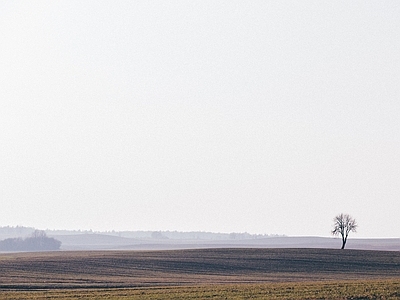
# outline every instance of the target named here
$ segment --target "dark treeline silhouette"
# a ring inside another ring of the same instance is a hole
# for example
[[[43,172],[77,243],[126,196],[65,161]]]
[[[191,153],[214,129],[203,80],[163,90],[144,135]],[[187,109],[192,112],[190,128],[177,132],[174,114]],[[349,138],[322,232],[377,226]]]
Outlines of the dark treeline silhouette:
[[[47,237],[45,232],[40,230],[35,230],[32,235],[32,236],[24,239],[20,238],[10,238],[0,241],[0,251],[43,251],[60,250],[61,242],[53,238]]]

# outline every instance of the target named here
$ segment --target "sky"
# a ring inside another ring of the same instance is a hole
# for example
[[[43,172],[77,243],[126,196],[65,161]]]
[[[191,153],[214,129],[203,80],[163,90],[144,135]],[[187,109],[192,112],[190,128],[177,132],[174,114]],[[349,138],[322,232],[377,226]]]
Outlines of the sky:
[[[400,5],[398,1],[302,1],[174,0],[170,1],[41,0],[37,1],[0,1],[0,226],[31,226],[42,229],[123,230],[156,230],[242,232],[296,236],[329,236],[335,214],[348,213],[357,220],[359,227],[356,237],[400,237]]]

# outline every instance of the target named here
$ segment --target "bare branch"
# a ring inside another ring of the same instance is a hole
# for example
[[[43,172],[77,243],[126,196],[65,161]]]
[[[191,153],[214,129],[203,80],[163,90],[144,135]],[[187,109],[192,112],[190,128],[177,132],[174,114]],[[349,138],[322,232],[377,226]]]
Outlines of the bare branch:
[[[338,235],[340,234],[342,238],[342,248],[343,250],[347,241],[347,238],[350,232],[356,232],[358,225],[355,219],[353,219],[350,215],[342,213],[338,215],[333,219],[334,223],[334,227],[332,231],[330,232],[334,235]]]

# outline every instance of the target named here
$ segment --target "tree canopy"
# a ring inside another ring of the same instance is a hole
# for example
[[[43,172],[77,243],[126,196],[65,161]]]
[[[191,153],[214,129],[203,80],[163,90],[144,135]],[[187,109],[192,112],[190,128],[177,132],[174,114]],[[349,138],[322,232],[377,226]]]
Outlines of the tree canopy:
[[[332,230],[332,234],[335,235],[339,235],[340,233],[342,240],[342,245],[341,249],[344,249],[347,241],[348,236],[350,232],[356,232],[358,225],[355,219],[350,216],[351,215],[341,213],[334,218],[334,229]]]

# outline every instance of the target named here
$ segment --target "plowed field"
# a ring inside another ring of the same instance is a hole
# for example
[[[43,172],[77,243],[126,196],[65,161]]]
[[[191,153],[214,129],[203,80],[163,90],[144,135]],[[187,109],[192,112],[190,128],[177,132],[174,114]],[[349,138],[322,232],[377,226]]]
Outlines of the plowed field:
[[[400,279],[400,252],[314,249],[203,249],[201,250],[152,251],[113,251],[91,252],[57,252],[0,254],[0,290],[4,291],[8,290],[63,289],[122,288],[213,285],[218,284],[251,284],[270,283],[351,280]]]

